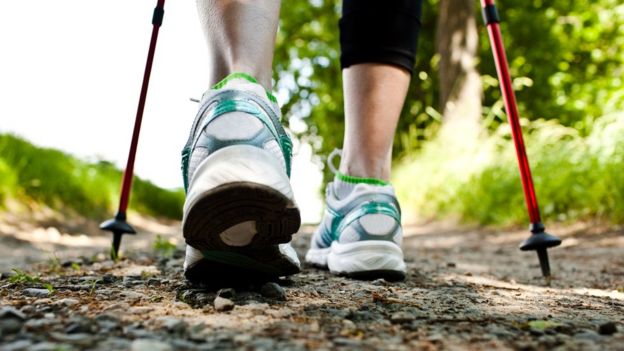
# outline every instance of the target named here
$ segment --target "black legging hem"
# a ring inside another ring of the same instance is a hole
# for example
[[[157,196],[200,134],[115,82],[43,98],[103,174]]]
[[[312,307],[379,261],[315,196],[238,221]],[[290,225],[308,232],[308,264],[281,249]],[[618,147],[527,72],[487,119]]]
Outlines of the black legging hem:
[[[343,14],[340,20],[341,65],[343,69],[355,64],[366,63],[384,63],[394,65],[405,69],[411,73],[415,62],[418,35],[420,27],[422,0],[343,0]]]

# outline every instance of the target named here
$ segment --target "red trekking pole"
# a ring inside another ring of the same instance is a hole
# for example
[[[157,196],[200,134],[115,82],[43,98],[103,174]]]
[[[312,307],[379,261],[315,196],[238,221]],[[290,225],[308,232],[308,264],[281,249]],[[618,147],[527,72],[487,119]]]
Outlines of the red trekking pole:
[[[111,251],[111,259],[117,259],[123,233],[124,234],[136,234],[136,231],[126,221],[126,212],[129,200],[133,176],[133,171],[142,119],[147,93],[158,33],[159,29],[162,24],[164,13],[164,6],[165,0],[157,0],[157,4],[154,10],[152,21],[153,27],[146,65],[144,73],[142,86],[135,121],[127,163],[123,176],[120,199],[118,210],[114,218],[106,221],[100,225],[100,229],[111,231],[113,234],[113,239]]]
[[[516,102],[511,80],[505,51],[499,25],[500,20],[493,0],[481,0],[484,21],[487,27],[489,37],[491,44],[497,72],[504,101],[505,108],[512,131],[513,140],[515,145],[524,194],[531,223],[530,228],[531,236],[520,244],[520,249],[524,251],[531,250],[537,251],[543,277],[550,277],[550,268],[547,249],[561,244],[561,239],[545,232],[545,227],[541,221],[540,212],[522,134]]]

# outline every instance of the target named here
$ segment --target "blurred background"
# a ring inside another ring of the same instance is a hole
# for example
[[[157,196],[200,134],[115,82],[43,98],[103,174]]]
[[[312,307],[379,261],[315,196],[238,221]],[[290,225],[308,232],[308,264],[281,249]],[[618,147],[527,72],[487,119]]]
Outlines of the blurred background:
[[[82,218],[75,227],[64,225],[68,235],[98,231],[90,224],[113,215],[118,199],[120,170],[125,164],[151,30],[152,0],[92,2],[83,1],[2,0],[0,8],[0,233],[14,237],[21,223],[31,221],[44,228]],[[618,0],[576,1],[498,0],[501,25],[541,208],[547,222],[597,221],[622,224],[624,214],[624,4]],[[478,1],[425,0],[417,64],[394,144],[394,183],[400,196],[406,223],[439,220],[475,225],[515,226],[527,224],[521,185],[487,34],[482,22]],[[331,149],[341,146],[343,127],[341,77],[339,65],[338,22],[341,1],[335,0],[283,2],[274,66],[275,94],[283,107],[284,121],[296,137],[293,186],[306,223],[318,222],[322,209],[321,190],[331,175],[323,164]],[[131,207],[132,215],[179,220],[184,196],[179,167],[180,153],[198,106],[188,98],[198,98],[206,88],[206,53],[193,2],[168,1],[157,47],[138,153]]]

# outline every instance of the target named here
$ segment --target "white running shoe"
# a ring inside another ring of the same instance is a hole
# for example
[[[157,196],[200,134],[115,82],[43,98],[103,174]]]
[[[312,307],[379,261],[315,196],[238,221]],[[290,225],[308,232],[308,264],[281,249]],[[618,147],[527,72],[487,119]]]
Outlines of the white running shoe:
[[[393,187],[389,184],[377,179],[346,176],[336,171],[331,161],[336,152],[328,158],[328,163],[336,175],[335,180],[326,186],[326,208],[321,222],[311,240],[311,246],[305,258],[308,263],[328,269],[333,273],[359,279],[373,279],[382,278],[393,281],[405,279],[406,268],[401,247],[402,243],[401,212]]]
[[[249,75],[235,72],[204,94],[187,143],[182,153],[182,169],[187,196],[184,206],[182,227],[187,246],[184,268],[185,275],[190,281],[207,283],[232,280],[271,279],[300,272],[300,264],[296,254],[290,245],[291,237],[300,228],[300,216],[289,181],[292,143],[280,123],[280,111],[273,97]]]

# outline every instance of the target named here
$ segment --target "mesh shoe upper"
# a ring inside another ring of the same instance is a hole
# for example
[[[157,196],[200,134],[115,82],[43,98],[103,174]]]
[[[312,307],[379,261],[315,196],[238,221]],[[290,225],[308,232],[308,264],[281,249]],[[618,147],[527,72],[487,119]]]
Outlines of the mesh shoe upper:
[[[251,145],[270,151],[279,159],[285,172],[290,175],[292,144],[290,138],[281,125],[279,107],[262,94],[263,89],[260,85],[241,79],[228,81],[224,84],[218,83],[219,89],[213,89],[205,93],[200,103],[199,111],[193,125],[187,142],[182,152],[182,170],[185,188],[187,190],[197,167],[204,159],[217,150],[229,146],[242,144]]]
[[[349,195],[341,199],[336,196],[333,183],[328,183],[326,193],[326,209],[323,218],[312,239],[312,248],[325,248],[330,247],[332,242],[347,243],[368,240],[381,240],[393,242],[400,246],[402,239],[402,232],[400,222],[400,208],[395,196],[393,188],[389,185],[383,186],[360,183],[356,185]]]

